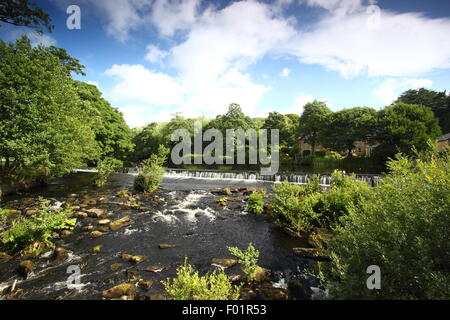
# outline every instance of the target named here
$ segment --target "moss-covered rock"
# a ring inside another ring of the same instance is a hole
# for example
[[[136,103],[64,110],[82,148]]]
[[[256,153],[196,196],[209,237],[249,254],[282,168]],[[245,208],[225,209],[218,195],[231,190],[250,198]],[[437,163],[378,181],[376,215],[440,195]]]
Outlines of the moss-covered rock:
[[[125,253],[121,255],[121,257],[124,261],[131,262],[136,264],[141,262],[145,260],[147,258],[144,256],[140,256],[128,254]]]
[[[0,252],[0,263],[3,262],[5,262],[11,259],[13,257],[4,252]]]
[[[52,260],[52,264],[59,264],[68,259],[69,255],[69,253],[67,249],[60,247],[56,247],[53,253]]]
[[[110,269],[113,271],[115,271],[122,267],[124,265],[121,263],[113,263],[115,264],[111,264]]]
[[[102,297],[110,299],[115,298],[119,298],[123,296],[127,296],[131,294],[134,294],[135,290],[136,289],[134,284],[126,283],[122,283],[124,284],[120,284],[102,292]]]
[[[269,278],[269,270],[261,267],[257,269],[253,278],[255,282],[256,281],[260,282],[267,281]]]
[[[221,266],[225,268],[231,267],[237,264],[237,260],[233,259],[219,259],[213,258],[215,259],[212,259],[211,263],[217,265]]]
[[[99,253],[101,251],[102,245],[98,245],[94,247],[89,250],[91,253]]]
[[[90,235],[92,238],[96,238],[102,236],[103,234],[102,232],[98,231],[94,231],[90,233]]]
[[[122,227],[127,224],[130,220],[130,217],[128,216],[126,216],[114,221],[109,224],[109,228],[114,231]]]
[[[295,254],[302,257],[317,259],[328,259],[327,253],[326,250],[319,248],[294,248],[292,249],[294,253]]]

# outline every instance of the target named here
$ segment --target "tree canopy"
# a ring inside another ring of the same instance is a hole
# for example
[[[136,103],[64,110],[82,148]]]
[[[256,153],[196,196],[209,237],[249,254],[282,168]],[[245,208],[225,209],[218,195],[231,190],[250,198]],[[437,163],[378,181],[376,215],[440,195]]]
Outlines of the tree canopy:
[[[0,21],[6,23],[11,24],[17,26],[21,26],[30,27],[36,29],[40,33],[42,33],[42,26],[46,29],[51,32],[53,29],[49,15],[40,8],[33,3],[31,3],[27,0],[3,0],[0,4]]]
[[[62,48],[57,51],[66,55],[65,63],[61,60],[61,56],[56,54],[54,48],[41,46],[33,47],[27,37],[23,36],[14,43],[0,42],[0,152],[2,160],[2,176],[24,177],[29,176],[49,176],[67,172],[72,168],[82,165],[85,160],[95,160],[101,152],[95,141],[95,133],[92,129],[96,111],[88,104],[84,103],[78,96],[75,84],[70,75],[70,65],[76,64],[78,60],[71,60]]]
[[[331,110],[327,107],[325,102],[317,101],[318,100],[305,104],[303,114],[302,112],[299,128],[299,135],[303,140],[311,145],[313,153],[314,153],[316,145],[322,141],[323,137],[322,133],[327,124],[329,117],[331,114]]]
[[[438,92],[429,89],[421,88],[417,90],[414,89],[408,90],[401,94],[394,104],[399,103],[406,103],[410,104],[423,105],[429,107],[433,112],[435,116],[439,119],[439,123],[442,133],[450,133],[450,95],[446,95],[446,91]]]

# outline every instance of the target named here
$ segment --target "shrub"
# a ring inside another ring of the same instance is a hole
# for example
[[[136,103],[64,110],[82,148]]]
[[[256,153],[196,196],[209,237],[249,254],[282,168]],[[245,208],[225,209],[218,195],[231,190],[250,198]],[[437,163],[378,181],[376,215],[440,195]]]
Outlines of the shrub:
[[[238,247],[227,247],[231,254],[232,254],[237,258],[238,262],[242,265],[242,269],[247,280],[249,281],[253,280],[258,270],[261,269],[257,264],[259,256],[259,251],[254,247],[252,243],[250,243],[245,251],[241,251]]]
[[[140,166],[140,173],[136,178],[134,184],[134,188],[139,191],[150,192],[155,192],[161,182],[163,177],[164,171],[163,165],[166,160],[169,149],[160,144],[157,154],[153,154],[147,159],[143,161]]]
[[[213,273],[203,276],[199,276],[198,272],[188,263],[186,258],[184,264],[177,268],[177,278],[169,279],[160,282],[165,286],[165,291],[170,298],[176,300],[238,300],[240,293],[240,287],[232,285],[228,277],[221,268],[218,272],[216,269]]]
[[[20,217],[12,221],[12,224],[9,229],[0,234],[2,243],[13,251],[18,251],[36,241],[48,243],[52,233],[54,230],[63,229],[71,229],[76,223],[76,218],[70,219],[72,213],[72,209],[61,209],[54,211],[49,211],[49,201],[41,199],[40,208],[37,213],[29,217]]]
[[[298,231],[308,231],[312,229],[315,221],[319,218],[320,214],[316,213],[313,208],[318,202],[320,194],[316,192],[309,193],[309,188],[305,186],[300,186],[283,181],[273,187],[274,193],[270,203],[271,208],[271,212],[277,224],[283,227],[288,227]]]
[[[350,299],[449,299],[450,269],[450,253],[449,240],[450,221],[449,217],[450,207],[450,158],[447,154],[440,158],[434,155],[427,161],[400,156],[388,162],[390,173],[375,187],[371,189],[358,207],[350,208],[349,215],[342,219],[343,225],[336,228],[336,235],[328,245],[331,252],[331,264],[321,265],[317,272],[324,284],[329,290],[329,298]],[[369,265],[379,265],[381,272],[381,290],[369,290],[366,285],[367,277],[366,270]]]
[[[250,213],[261,214],[264,210],[264,192],[260,191],[259,191],[249,195],[248,200],[247,208]]]
[[[116,167],[120,167],[123,165],[122,161],[113,158],[107,157],[106,158],[99,160],[97,164],[97,173],[94,179],[94,183],[97,187],[101,187],[104,186],[108,179],[115,171]]]
[[[305,157],[310,155],[311,153],[311,151],[309,150],[305,150],[301,153],[303,154],[301,155]]]

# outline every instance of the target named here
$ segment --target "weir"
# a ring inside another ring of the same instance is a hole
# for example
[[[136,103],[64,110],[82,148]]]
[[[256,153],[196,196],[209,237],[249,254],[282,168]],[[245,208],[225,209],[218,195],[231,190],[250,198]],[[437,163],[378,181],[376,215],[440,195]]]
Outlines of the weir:
[[[315,174],[313,173],[291,172],[280,172],[274,175],[261,175],[259,171],[241,171],[205,169],[189,169],[167,168],[164,175],[168,177],[185,177],[209,179],[221,180],[225,179],[257,181],[277,182],[286,181],[298,184],[306,184],[310,178]],[[376,186],[379,180],[383,178],[383,175],[377,174],[356,174],[356,179],[367,183],[372,186]],[[332,181],[331,174],[320,174],[320,186],[330,186]],[[124,173],[136,175],[138,174],[138,168],[134,167],[129,167],[127,168],[119,168],[115,171],[118,173]],[[96,172],[96,168],[78,168],[76,172]]]

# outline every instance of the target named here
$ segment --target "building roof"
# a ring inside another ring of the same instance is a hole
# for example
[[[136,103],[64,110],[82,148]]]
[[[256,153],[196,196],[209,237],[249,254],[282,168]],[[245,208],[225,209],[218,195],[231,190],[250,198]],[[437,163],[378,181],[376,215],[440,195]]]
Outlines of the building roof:
[[[450,140],[450,133],[446,133],[448,134],[445,134],[437,138],[437,141],[441,141]]]

